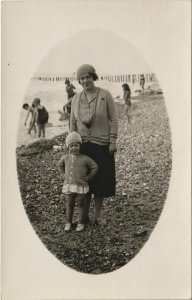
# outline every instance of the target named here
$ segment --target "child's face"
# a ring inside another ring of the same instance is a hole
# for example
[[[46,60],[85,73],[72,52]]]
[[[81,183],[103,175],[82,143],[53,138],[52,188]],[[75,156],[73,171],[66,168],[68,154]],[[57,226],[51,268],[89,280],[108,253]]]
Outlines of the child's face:
[[[69,153],[75,155],[79,154],[80,148],[80,144],[78,143],[71,143],[69,146]]]

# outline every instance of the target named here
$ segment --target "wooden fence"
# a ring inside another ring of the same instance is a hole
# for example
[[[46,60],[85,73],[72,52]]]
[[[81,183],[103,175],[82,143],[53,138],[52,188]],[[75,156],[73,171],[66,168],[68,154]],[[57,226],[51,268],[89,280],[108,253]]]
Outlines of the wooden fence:
[[[131,83],[140,82],[140,79],[141,75],[144,75],[146,84],[147,83],[154,83],[158,82],[156,77],[154,73],[148,73],[144,74],[134,74],[112,75],[105,75],[99,74],[98,76],[100,81],[101,80],[110,82],[121,83],[126,83],[124,82]],[[67,75],[53,75],[37,74],[32,77],[32,80],[48,82],[61,82],[62,80],[64,83],[67,78],[72,82],[77,80],[75,76]]]

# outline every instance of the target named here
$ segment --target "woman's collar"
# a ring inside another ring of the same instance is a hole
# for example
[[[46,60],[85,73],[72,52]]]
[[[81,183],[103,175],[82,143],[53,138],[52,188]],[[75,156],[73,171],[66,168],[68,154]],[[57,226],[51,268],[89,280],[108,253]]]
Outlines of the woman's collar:
[[[89,101],[89,102],[93,101],[96,97],[97,95],[98,87],[94,87],[96,88],[91,92],[89,92],[90,96],[90,99],[88,100],[85,90],[83,90],[81,97],[83,99],[85,99]]]

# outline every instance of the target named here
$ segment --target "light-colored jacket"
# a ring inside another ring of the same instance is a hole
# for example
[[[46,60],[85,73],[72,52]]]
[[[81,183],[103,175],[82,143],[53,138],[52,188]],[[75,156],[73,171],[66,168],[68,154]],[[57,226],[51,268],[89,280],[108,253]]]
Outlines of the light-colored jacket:
[[[65,179],[64,184],[76,184],[85,186],[89,186],[88,185],[87,179],[88,180],[91,180],[96,174],[98,170],[98,167],[95,161],[89,157],[83,154],[75,155],[67,154],[62,157],[61,158],[58,164],[59,172],[64,175],[65,175]],[[86,181],[85,178],[86,177],[87,180]]]
[[[99,92],[96,101],[96,106],[92,125],[89,130],[81,121],[78,113],[81,94],[82,93],[74,95],[72,102],[72,106],[70,124],[70,132],[75,131],[79,133],[82,139],[83,143],[89,141],[96,144],[103,145],[108,145],[111,143],[115,143],[117,138],[118,126],[116,110],[115,104],[113,99],[109,91],[105,90],[106,89],[99,88]]]

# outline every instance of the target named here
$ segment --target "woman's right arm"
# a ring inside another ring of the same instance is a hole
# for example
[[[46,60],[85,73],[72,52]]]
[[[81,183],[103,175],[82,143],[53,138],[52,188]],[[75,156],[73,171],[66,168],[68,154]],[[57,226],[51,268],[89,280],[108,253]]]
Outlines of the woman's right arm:
[[[70,130],[68,131],[72,132],[77,130],[77,123],[74,113],[75,99],[75,97],[73,97],[72,100],[71,110],[70,123]]]

